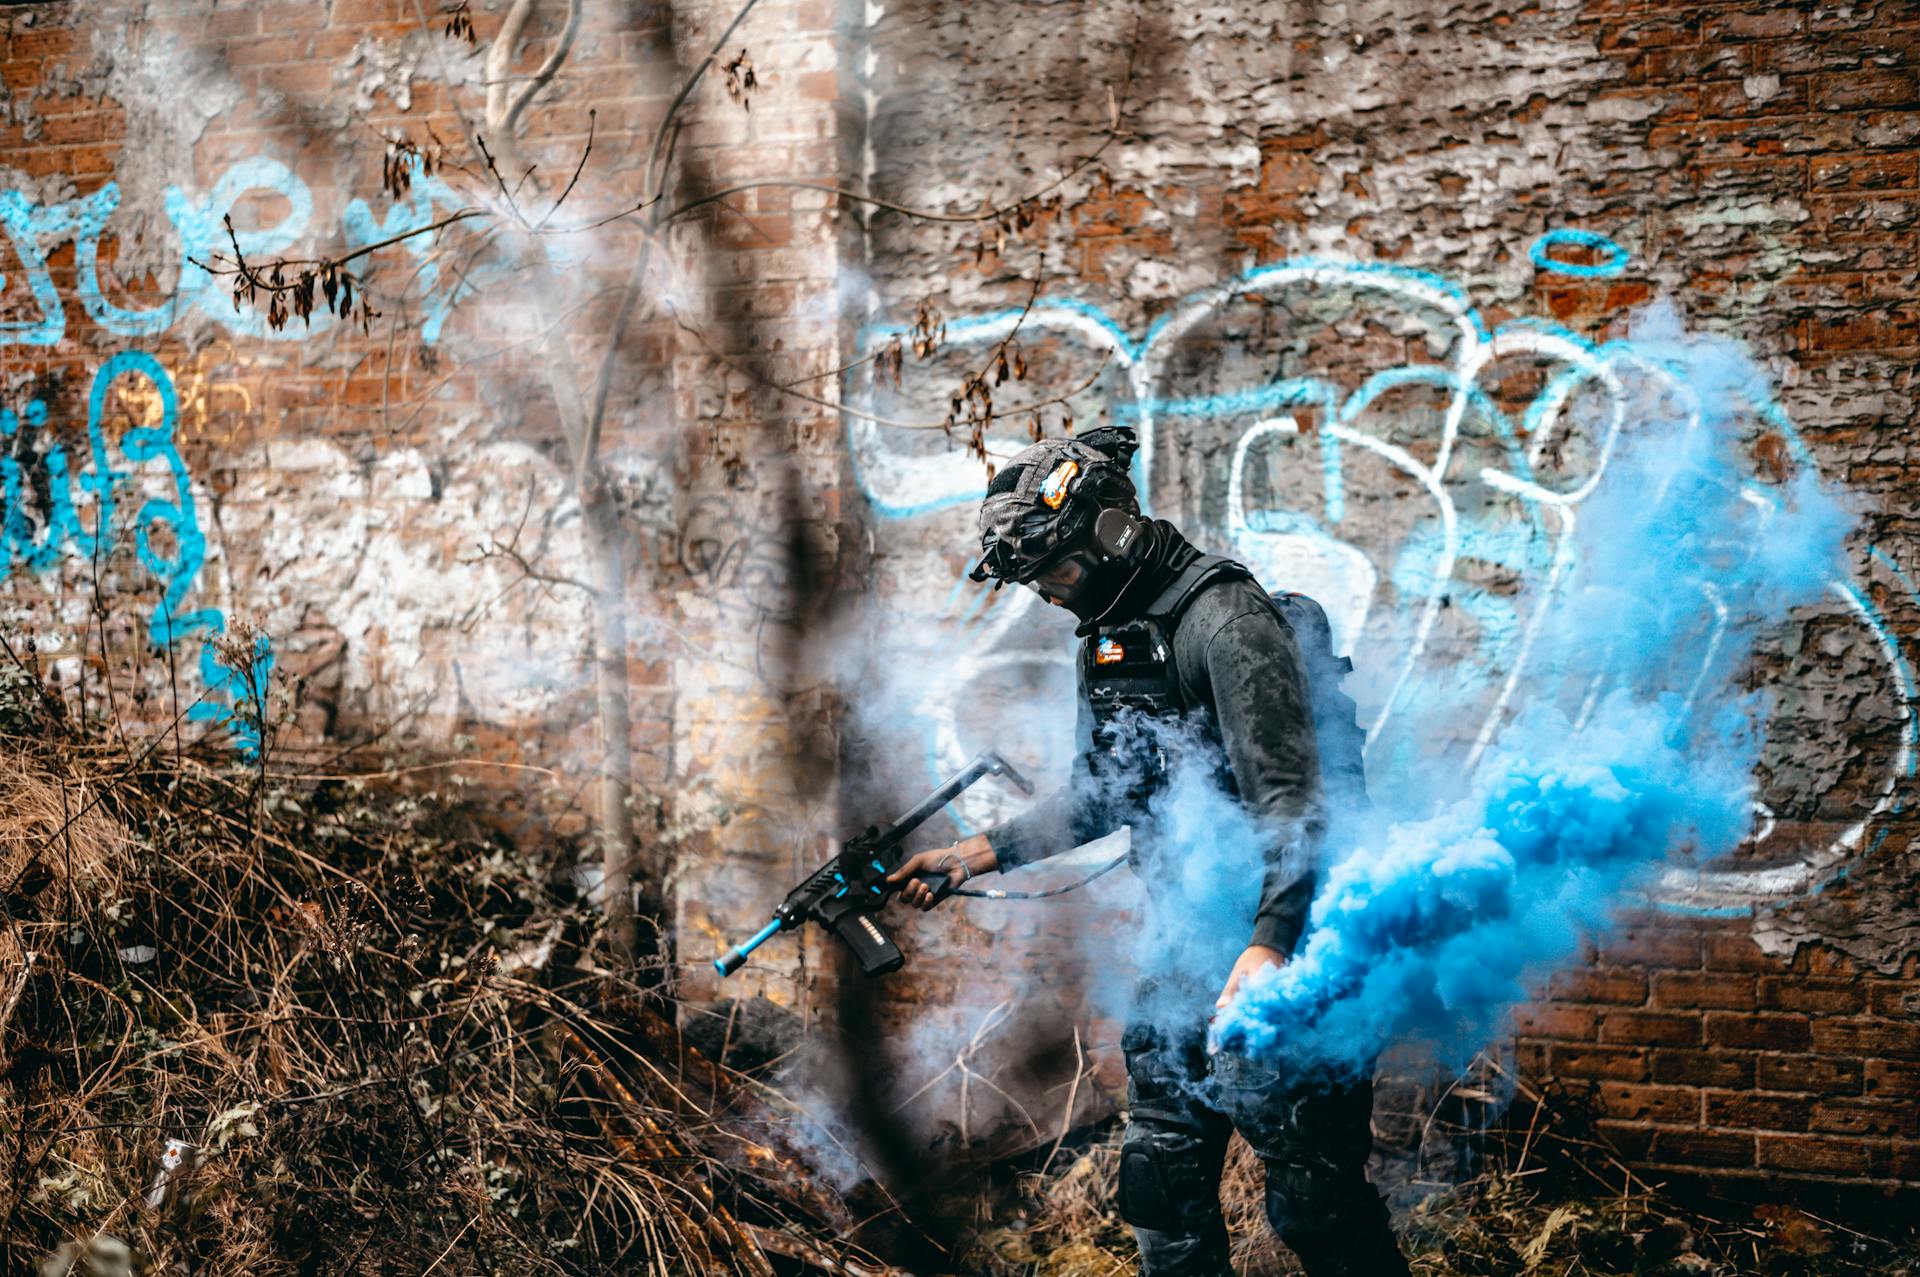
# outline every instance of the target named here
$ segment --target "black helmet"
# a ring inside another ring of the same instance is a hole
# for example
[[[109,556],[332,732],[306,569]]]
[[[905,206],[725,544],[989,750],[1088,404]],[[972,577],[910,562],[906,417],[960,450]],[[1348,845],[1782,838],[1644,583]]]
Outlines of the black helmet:
[[[982,557],[969,576],[976,581],[996,577],[996,584],[1031,581],[1064,553],[1087,539],[1101,510],[1115,507],[1137,517],[1139,500],[1127,470],[1138,445],[1132,428],[1103,426],[1078,437],[1042,440],[1021,451],[991,482],[979,512]]]

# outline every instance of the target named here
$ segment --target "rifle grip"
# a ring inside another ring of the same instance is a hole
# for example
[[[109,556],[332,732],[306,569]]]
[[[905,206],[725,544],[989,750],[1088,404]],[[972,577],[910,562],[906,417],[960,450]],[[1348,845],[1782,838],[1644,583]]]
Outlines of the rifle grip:
[[[832,926],[836,933],[851,948],[865,975],[872,977],[888,973],[900,968],[904,962],[903,956],[884,928],[869,913],[851,912],[841,916]]]
[[[911,876],[924,883],[932,890],[934,904],[942,901],[954,892],[956,888],[946,870],[935,870],[915,874]]]

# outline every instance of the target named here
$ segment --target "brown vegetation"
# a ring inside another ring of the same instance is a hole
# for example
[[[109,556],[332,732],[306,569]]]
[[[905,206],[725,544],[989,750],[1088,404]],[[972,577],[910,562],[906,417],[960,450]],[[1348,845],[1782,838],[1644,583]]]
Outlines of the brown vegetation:
[[[793,1113],[776,1094],[699,1058],[635,981],[608,974],[603,922],[559,883],[577,847],[513,844],[479,804],[401,780],[282,777],[220,745],[203,752],[83,724],[53,687],[16,665],[0,694],[0,888],[7,904],[1,954],[0,1250],[5,1271],[295,1273],[774,1273],[769,1254],[800,1253],[815,1267],[843,1262],[847,1208],[797,1163],[779,1132]]]

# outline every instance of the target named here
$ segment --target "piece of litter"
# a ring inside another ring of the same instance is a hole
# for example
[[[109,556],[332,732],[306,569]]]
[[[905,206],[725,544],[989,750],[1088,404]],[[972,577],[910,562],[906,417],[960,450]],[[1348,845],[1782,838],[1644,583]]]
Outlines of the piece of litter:
[[[198,1148],[189,1142],[176,1138],[169,1138],[160,1156],[157,1173],[144,1198],[146,1206],[151,1210],[159,1210],[168,1205],[173,1197],[176,1179],[196,1167],[199,1159]]]

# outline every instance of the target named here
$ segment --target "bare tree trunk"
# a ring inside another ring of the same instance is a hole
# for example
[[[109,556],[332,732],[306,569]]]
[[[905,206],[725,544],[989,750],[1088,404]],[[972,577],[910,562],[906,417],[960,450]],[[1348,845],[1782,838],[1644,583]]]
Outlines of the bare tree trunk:
[[[628,604],[626,561],[617,507],[599,453],[605,399],[584,400],[564,327],[552,318],[567,313],[566,292],[536,236],[525,236],[519,259],[530,275],[541,322],[548,324],[543,337],[547,375],[568,450],[575,495],[581,507],[583,544],[591,566],[597,717],[602,753],[595,799],[602,868],[602,901],[608,937],[616,961],[628,966],[635,960],[637,936],[634,895],[637,842],[630,800],[633,784],[626,611]],[[514,49],[535,6],[535,0],[516,0],[489,51],[486,123],[504,186],[525,172],[515,136],[521,112],[567,57],[580,18],[581,0],[570,0],[566,30],[553,53],[519,94],[509,94]],[[656,874],[645,893],[657,912],[663,885]]]
[[[602,749],[597,805],[602,847],[604,906],[609,938],[618,959],[627,964],[635,959],[636,933],[633,874],[638,852],[630,795],[633,787],[628,657],[626,559],[617,508],[596,459],[591,461],[586,483],[576,485],[583,513],[583,538],[593,569],[594,656],[596,669],[598,718]],[[651,873],[642,890],[657,911],[665,883]]]

